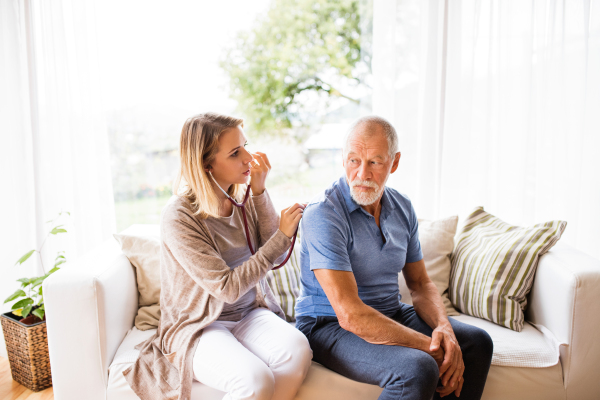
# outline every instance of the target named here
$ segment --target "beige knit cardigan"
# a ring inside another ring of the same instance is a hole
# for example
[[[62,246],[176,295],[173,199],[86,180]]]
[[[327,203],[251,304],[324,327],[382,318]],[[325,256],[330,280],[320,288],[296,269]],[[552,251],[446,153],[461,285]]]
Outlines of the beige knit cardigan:
[[[203,220],[194,215],[189,201],[182,197],[173,196],[163,210],[161,218],[161,287],[160,302],[161,316],[157,332],[150,338],[136,347],[140,352],[135,364],[123,372],[130,386],[141,400],[190,399],[193,377],[192,360],[202,329],[217,319],[222,311],[224,302],[233,303],[255,285],[259,306],[267,307],[284,319],[284,315],[265,280],[266,273],[272,268],[274,263],[290,246],[291,240],[278,229],[279,218],[266,191],[261,195],[251,196],[246,206],[250,233],[259,248],[256,253],[240,266],[230,269],[221,257],[209,230]],[[263,298],[260,282],[267,293]]]

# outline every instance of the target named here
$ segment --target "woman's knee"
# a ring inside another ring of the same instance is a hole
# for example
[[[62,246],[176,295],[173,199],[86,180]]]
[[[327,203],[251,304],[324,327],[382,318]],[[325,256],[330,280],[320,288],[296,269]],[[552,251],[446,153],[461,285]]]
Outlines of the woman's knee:
[[[255,366],[244,373],[246,374],[239,374],[235,379],[234,377],[233,387],[230,393],[234,398],[253,400],[270,400],[273,396],[275,384],[275,379],[271,370],[264,364]]]
[[[298,366],[305,366],[307,369],[309,365],[310,366],[313,355],[313,353],[307,338],[304,334],[297,330],[295,330],[291,344],[294,352],[294,357],[297,361]]]
[[[308,341],[304,335],[299,330],[295,330],[286,336],[286,348],[274,356],[269,364],[270,368],[278,370],[278,372],[284,373],[287,375],[293,375],[303,379],[307,372],[310,366],[313,354]]]

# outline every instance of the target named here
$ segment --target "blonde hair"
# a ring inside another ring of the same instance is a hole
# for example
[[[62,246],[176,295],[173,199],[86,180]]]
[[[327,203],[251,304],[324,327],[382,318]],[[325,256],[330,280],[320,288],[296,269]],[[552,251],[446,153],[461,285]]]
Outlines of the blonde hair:
[[[200,215],[200,218],[215,217],[219,217],[220,200],[213,186],[211,176],[204,170],[213,160],[215,155],[218,151],[218,140],[221,134],[231,128],[242,126],[244,120],[214,113],[205,113],[196,115],[186,120],[182,129],[180,140],[180,168],[173,185],[173,193],[179,196],[187,198],[192,206],[195,215]],[[227,191],[229,195],[235,199],[239,200],[244,188],[242,184],[233,184]]]

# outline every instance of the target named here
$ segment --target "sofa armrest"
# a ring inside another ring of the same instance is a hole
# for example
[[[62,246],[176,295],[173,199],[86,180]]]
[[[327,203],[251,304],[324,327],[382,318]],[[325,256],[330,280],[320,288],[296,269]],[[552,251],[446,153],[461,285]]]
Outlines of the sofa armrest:
[[[600,391],[600,373],[598,367],[600,356],[600,315],[596,308],[600,302],[600,261],[567,245],[559,244],[541,258],[529,299],[529,305],[526,315],[526,319],[536,324],[541,324],[550,330],[563,345],[560,349],[560,357],[563,370],[563,377],[568,399],[593,399]]]
[[[100,246],[50,276],[43,284],[44,295],[46,307],[49,349],[55,400],[105,399],[108,377],[108,368],[119,346],[129,329],[133,326],[138,307],[138,293],[134,270],[114,239],[110,238]]]

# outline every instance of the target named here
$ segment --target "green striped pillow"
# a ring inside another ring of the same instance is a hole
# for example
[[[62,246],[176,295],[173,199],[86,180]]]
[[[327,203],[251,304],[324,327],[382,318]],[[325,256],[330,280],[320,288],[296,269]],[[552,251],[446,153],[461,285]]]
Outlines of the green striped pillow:
[[[478,207],[469,215],[457,237],[455,248],[451,257],[452,267],[450,277],[449,294],[451,302],[463,313],[485,319],[518,332],[522,330],[524,322],[524,310],[527,304],[527,296],[532,286],[539,258],[549,250],[560,238],[567,224],[565,221],[553,221],[528,227],[513,226],[484,211],[483,207]]]
[[[287,322],[292,322],[296,320],[295,315],[295,308],[296,300],[300,293],[300,230],[298,233],[293,252],[286,264],[281,268],[267,273],[267,280],[269,285],[286,316]]]

